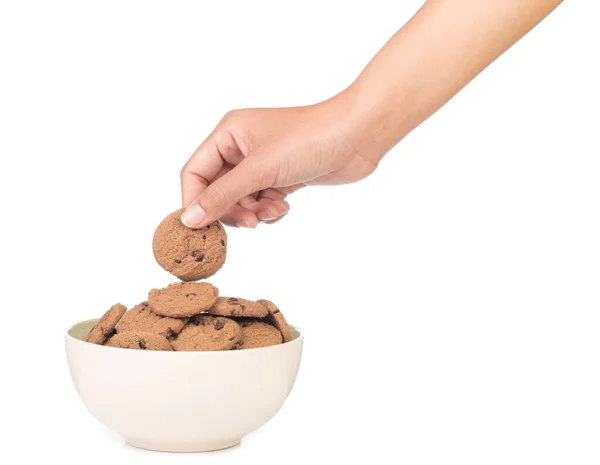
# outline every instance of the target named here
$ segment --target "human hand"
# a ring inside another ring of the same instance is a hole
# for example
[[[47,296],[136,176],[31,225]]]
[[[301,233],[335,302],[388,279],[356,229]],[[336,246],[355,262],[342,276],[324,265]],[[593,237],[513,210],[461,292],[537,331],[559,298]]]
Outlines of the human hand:
[[[466,0],[451,2],[427,2],[407,24],[393,36],[348,89],[331,99],[316,105],[294,108],[241,110],[228,113],[186,164],[181,173],[184,213],[181,220],[189,227],[200,228],[219,218],[227,224],[254,228],[259,221],[270,223],[278,220],[288,212],[287,195],[307,185],[329,185],[349,183],[362,179],[372,173],[385,153],[444,104],[497,57],[529,31],[557,6],[562,0],[495,0],[474,5]]]
[[[282,218],[291,208],[285,198],[302,187],[312,185],[332,185],[350,183],[361,179],[373,172],[382,156],[373,144],[368,149],[360,142],[366,139],[359,121],[355,121],[351,115],[352,97],[343,93],[323,103],[305,107],[239,110],[228,113],[188,161],[181,172],[182,196],[183,207],[188,207],[181,220],[189,227],[200,228],[219,218],[227,225],[255,228],[259,222],[272,223]]]

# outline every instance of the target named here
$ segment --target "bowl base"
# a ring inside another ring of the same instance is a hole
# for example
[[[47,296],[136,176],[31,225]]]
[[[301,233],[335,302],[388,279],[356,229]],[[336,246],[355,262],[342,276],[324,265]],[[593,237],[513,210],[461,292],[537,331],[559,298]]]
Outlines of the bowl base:
[[[136,448],[153,451],[166,452],[186,453],[205,452],[215,451],[230,448],[239,445],[241,442],[241,438],[221,441],[210,441],[177,442],[164,442],[146,439],[126,438],[126,443],[131,446]]]

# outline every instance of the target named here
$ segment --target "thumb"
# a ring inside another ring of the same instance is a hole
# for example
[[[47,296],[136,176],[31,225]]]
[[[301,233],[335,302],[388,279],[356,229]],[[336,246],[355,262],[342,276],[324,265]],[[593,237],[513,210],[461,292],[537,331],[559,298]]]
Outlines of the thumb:
[[[267,167],[255,157],[246,158],[224,175],[213,182],[202,192],[196,201],[187,207],[181,218],[184,225],[190,228],[197,229],[204,227],[222,217],[233,205],[246,196],[270,187]]]

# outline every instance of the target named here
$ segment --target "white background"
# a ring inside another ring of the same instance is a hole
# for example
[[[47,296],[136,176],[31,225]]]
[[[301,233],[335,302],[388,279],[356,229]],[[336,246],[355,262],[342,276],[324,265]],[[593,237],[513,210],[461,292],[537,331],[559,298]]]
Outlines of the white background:
[[[63,345],[63,332],[72,323],[99,315],[117,300],[131,306],[144,299],[148,290],[173,281],[154,261],[151,251],[152,232],[162,217],[179,206],[179,168],[225,112],[231,108],[307,104],[326,98],[347,86],[375,52],[420,7],[421,1],[282,2],[256,0],[247,2],[22,1],[0,3],[0,161],[2,316],[0,384],[0,463],[56,459],[66,463],[288,463],[363,460],[413,464],[591,464],[600,462],[600,236],[599,47],[598,8],[595,2],[567,2],[387,156],[374,176],[358,184],[339,188],[309,188],[291,197],[292,213],[280,224],[230,232],[229,260],[212,281],[224,294],[273,299],[306,334],[305,352],[296,388],[276,418],[233,450],[203,455],[168,455],[134,450],[96,422],[86,411],[70,381]]]

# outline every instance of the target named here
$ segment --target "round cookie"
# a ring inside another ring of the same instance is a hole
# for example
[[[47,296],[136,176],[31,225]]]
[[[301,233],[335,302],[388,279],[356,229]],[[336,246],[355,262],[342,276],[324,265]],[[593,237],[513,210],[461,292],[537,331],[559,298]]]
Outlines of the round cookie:
[[[221,223],[217,221],[202,229],[192,229],[185,227],[181,221],[181,214],[185,210],[181,209],[167,216],[158,227],[155,232],[153,240],[153,250],[155,258],[159,265],[183,281],[195,281],[209,277],[216,273],[223,265],[226,259],[227,243],[227,235]]]
[[[148,301],[153,312],[159,315],[169,317],[176,318],[189,317],[207,310],[213,306],[217,300],[218,294],[218,289],[214,286],[206,282],[199,283],[195,282],[180,283],[172,284],[166,288],[160,289],[153,289],[149,294]]]
[[[231,297],[219,297],[216,302],[208,311],[212,315],[226,316],[262,318],[267,316],[269,312],[264,306],[252,301],[244,299]]]
[[[191,320],[171,344],[175,351],[210,351],[229,350],[240,340],[241,332],[241,327],[234,321],[228,318],[219,317],[217,318],[206,315],[198,315]]]
[[[282,335],[277,328],[266,323],[257,321],[247,320],[241,323],[241,339],[235,344],[234,349],[239,350],[258,348],[282,344]]]
[[[288,342],[292,340],[293,336],[290,328],[285,318],[277,306],[272,302],[268,300],[263,299],[256,302],[266,307],[269,313],[267,318],[281,333],[283,337],[283,342]]]
[[[129,331],[119,333],[113,336],[106,342],[106,346],[121,348],[141,350],[154,350],[171,351],[173,350],[169,341],[164,337],[156,334],[140,331]]]
[[[119,322],[127,310],[126,307],[121,304],[115,304],[105,313],[89,332],[84,341],[96,344],[103,344],[110,336],[118,322]]]
[[[188,321],[187,319],[179,319],[160,316],[154,313],[147,302],[143,302],[129,310],[121,319],[117,327],[117,333],[136,331],[148,332],[162,336],[167,338],[180,332]]]

